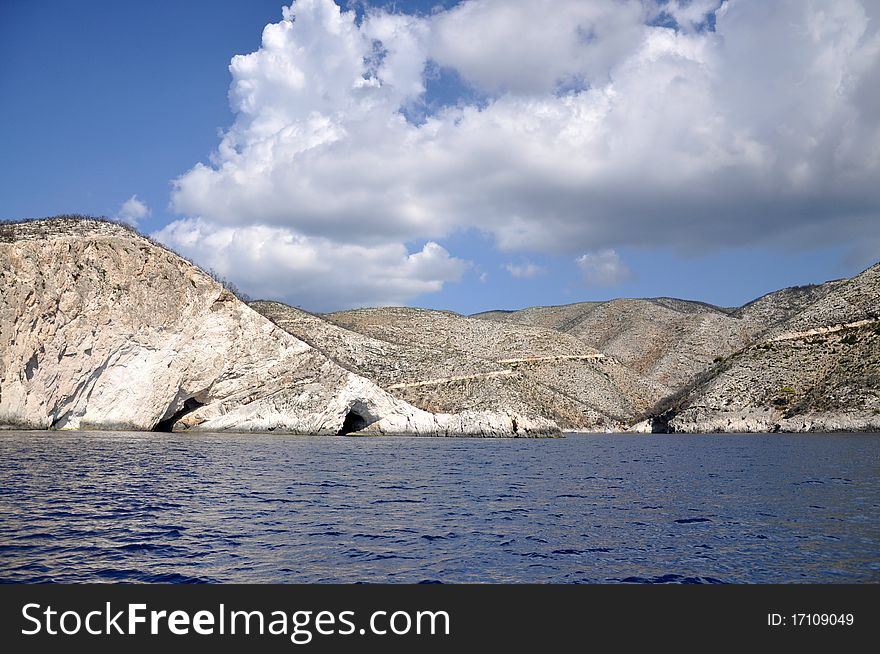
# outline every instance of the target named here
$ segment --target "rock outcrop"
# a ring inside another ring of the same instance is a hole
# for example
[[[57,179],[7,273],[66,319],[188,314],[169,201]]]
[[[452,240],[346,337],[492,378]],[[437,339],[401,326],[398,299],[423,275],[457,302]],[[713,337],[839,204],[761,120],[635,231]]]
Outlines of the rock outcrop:
[[[191,263],[122,226],[100,221],[66,218],[0,225],[0,425],[39,429],[148,429],[263,431],[326,434],[358,432],[436,435],[544,435],[559,431],[553,422],[512,412],[466,412],[455,415],[430,413],[412,406],[337,363],[260,315]]]
[[[578,339],[587,345],[617,359],[639,375],[670,393],[712,365],[715,358],[729,354],[746,345],[751,337],[750,326],[732,317],[728,310],[702,303],[665,298],[649,299],[621,299],[604,302],[590,302],[554,307],[535,307],[513,312],[491,312],[476,314],[475,318],[554,329]]]
[[[475,315],[484,320],[554,329],[578,338],[627,364],[633,372],[661,385],[666,392],[655,395],[659,401],[639,420],[628,426],[630,431],[740,432],[880,430],[880,264],[853,278],[779,290],[733,310],[669,298],[583,303],[554,307],[536,307],[513,312],[495,311]]]
[[[123,226],[91,219],[64,218],[0,225],[0,426],[41,429],[224,430],[335,434],[362,433],[492,436],[543,436],[563,430],[720,432],[880,430],[880,264],[851,279],[784,289],[734,309],[668,298],[593,302],[464,316],[450,312],[402,308],[364,309],[317,316],[276,302],[243,303],[220,283],[178,255]]]
[[[679,392],[677,398],[664,407],[669,430],[685,432],[850,431],[880,431],[880,268],[878,264],[850,280],[835,281],[812,290],[810,301],[783,320],[771,324],[759,340],[721,362],[692,387]]]
[[[653,403],[662,391],[617,361],[593,349],[575,337],[552,330],[478,320],[450,312],[395,307],[357,310],[318,316],[275,302],[254,302],[252,306],[292,334],[308,342],[341,365],[372,380],[394,396],[430,412],[511,411],[553,421],[565,429],[591,431],[620,430]]]

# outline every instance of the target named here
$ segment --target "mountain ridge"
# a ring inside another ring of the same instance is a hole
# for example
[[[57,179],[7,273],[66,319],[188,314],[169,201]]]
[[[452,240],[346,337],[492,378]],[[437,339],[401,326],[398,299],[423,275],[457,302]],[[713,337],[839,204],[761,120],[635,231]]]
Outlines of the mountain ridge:
[[[244,303],[210,274],[125,224],[66,215],[52,219],[0,223],[0,328],[0,423],[45,428],[222,429],[324,433],[415,433],[433,435],[544,435],[559,431],[775,431],[872,430],[880,427],[880,263],[851,278],[779,289],[734,308],[668,297],[619,299],[481,312],[468,316],[451,311],[396,307],[365,308],[316,315],[269,299]]]
[[[0,225],[0,424],[22,428],[51,429],[82,429],[282,431],[296,433],[329,434],[360,432],[435,435],[551,435],[559,431],[552,422],[512,412],[462,412],[447,414],[426,412],[392,396],[368,380],[346,370],[248,307],[209,275],[175,253],[150,241],[131,229],[107,221],[66,217]]]

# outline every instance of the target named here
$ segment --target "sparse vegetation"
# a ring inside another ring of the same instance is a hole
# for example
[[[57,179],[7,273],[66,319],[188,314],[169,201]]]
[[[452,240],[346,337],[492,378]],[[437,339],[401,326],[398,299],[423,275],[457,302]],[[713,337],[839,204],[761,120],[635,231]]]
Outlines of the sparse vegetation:
[[[0,242],[13,242],[15,239],[15,225],[30,224],[45,221],[47,224],[46,235],[50,235],[49,225],[56,221],[87,221],[100,222],[118,226],[130,232],[143,236],[131,224],[103,216],[97,217],[88,215],[76,214],[64,214],[50,217],[40,217],[20,219],[0,219]]]
[[[145,234],[129,223],[104,216],[96,216],[77,214],[64,214],[49,217],[29,218],[16,220],[0,219],[0,242],[14,242],[16,235],[15,225],[30,225],[41,222],[46,223],[45,236],[48,237],[52,235],[52,225],[70,221],[103,223],[121,228],[144,239],[170,253],[186,261],[206,274],[219,283],[227,290],[243,302],[248,302],[252,299],[233,283],[212,269],[206,270],[191,260],[181,255],[160,242]]]
[[[689,399],[694,395],[696,390],[709,382],[730,366],[730,359],[722,361],[698,374],[688,383],[679,388],[671,394],[661,399],[639,417],[639,421],[649,419],[656,419],[661,418],[667,422],[681,411],[687,408]]]
[[[515,410],[552,420],[565,427],[629,425],[651,417],[655,431],[702,426],[718,432],[738,428],[792,428],[779,418],[801,416],[811,424],[817,414],[848,415],[855,411],[876,416],[880,409],[880,322],[876,322],[877,273],[856,283],[852,280],[769,295],[741,310],[724,310],[697,303],[662,298],[651,300],[618,300],[480,314],[481,320],[447,312],[400,308],[365,309],[318,316],[271,303],[253,303],[253,307],[348,370],[369,377],[384,387],[449,377],[442,385],[392,388],[394,394],[429,411]],[[155,257],[165,264],[186,269],[185,290],[207,286],[206,280],[183,264],[186,259],[127,224],[101,217],[67,215],[22,221],[0,221],[0,243],[33,240],[27,251],[39,250],[41,239],[63,239],[67,244],[80,235],[101,239],[100,248],[112,258],[116,246],[139,257],[151,247],[125,234],[134,233],[168,252]],[[220,294],[220,304],[250,299],[215,269],[202,271],[230,292]],[[90,275],[115,298],[128,288],[120,279],[106,280],[100,265],[91,265]],[[567,355],[593,356],[596,350],[605,353],[603,361],[566,362]],[[141,267],[128,268],[124,280],[137,279]],[[479,375],[473,379],[454,379],[461,374]],[[495,379],[485,375],[500,371],[506,375]]]
[[[227,279],[211,267],[205,272],[215,281],[219,283],[227,290],[234,295],[240,300],[246,303],[251,302],[252,298],[242,291],[232,282]]]

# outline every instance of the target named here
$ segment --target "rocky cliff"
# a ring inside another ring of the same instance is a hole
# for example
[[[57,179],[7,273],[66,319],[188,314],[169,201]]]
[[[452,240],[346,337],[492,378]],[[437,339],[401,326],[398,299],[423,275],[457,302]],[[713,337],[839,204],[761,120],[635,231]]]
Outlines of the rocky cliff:
[[[616,358],[644,378],[662,387],[668,393],[688,382],[711,365],[716,357],[734,352],[750,342],[750,325],[732,317],[728,310],[701,303],[665,298],[649,299],[621,299],[604,302],[591,302],[555,307],[536,307],[514,312],[488,312],[474,316],[482,319],[550,328],[576,338],[588,345]]]
[[[535,307],[517,311],[492,311],[473,316],[484,320],[558,330],[617,358],[637,374],[662,386],[655,405],[644,414],[650,417],[629,427],[637,431],[735,432],[880,430],[880,343],[877,338],[880,327],[880,266],[874,266],[852,279],[836,280],[823,284],[788,288],[768,294],[734,310],[667,298],[580,303],[556,307]]]
[[[430,413],[403,402],[265,319],[188,261],[121,226],[100,221],[65,218],[0,225],[0,424],[37,429],[178,429],[260,431],[330,434],[363,431],[390,433],[496,435],[541,435],[559,430],[551,421],[509,412],[461,412],[455,415]]]
[[[315,316],[276,302],[255,302],[252,306],[295,336],[308,341],[334,361],[374,381],[397,398],[431,412],[488,411],[494,412],[511,410],[551,420],[566,429],[595,430],[622,429],[649,406],[665,389],[642,378],[612,357],[605,356],[575,337],[553,330],[479,320],[444,311],[404,308],[365,309]]]
[[[736,309],[667,298],[584,303],[464,316],[450,312],[402,308],[364,309],[317,316],[276,302],[244,303],[193,264],[123,226],[91,219],[64,218],[0,225],[0,426],[52,429],[221,430],[311,433],[404,433],[428,435],[535,436],[570,430],[774,431],[880,430],[880,264],[851,279],[776,291]]]
[[[849,280],[840,280],[809,289],[802,306],[794,306],[785,319],[771,322],[758,340],[719,363],[692,386],[680,391],[663,409],[669,430],[689,432],[736,431],[880,431],[880,264]]]

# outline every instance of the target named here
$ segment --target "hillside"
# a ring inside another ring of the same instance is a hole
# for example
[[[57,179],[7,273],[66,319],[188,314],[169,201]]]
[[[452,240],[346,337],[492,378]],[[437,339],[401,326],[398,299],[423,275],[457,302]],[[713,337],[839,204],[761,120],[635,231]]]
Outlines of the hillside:
[[[750,325],[749,329],[756,335],[766,332],[783,323],[850,281],[848,280],[833,280],[823,284],[792,287],[769,293],[731,311],[731,316],[742,320]]]
[[[248,306],[197,266],[126,227],[100,220],[67,217],[0,225],[0,427],[50,429],[214,430],[496,436],[537,436],[560,431],[803,431],[880,429],[880,264],[853,278],[775,291],[736,309],[667,298],[617,300],[484,313],[469,317],[446,311],[391,307],[314,315],[277,302],[257,301]]]
[[[651,299],[622,299],[603,302],[592,302],[553,307],[537,307],[514,312],[490,312],[473,316],[481,319],[553,329],[578,339],[587,345],[617,359],[647,380],[663,387],[667,392],[671,392],[710,366],[716,357],[731,354],[750,341],[750,325],[734,318],[725,310],[701,303],[663,298]]]
[[[827,291],[780,323],[774,326],[770,333],[776,335],[865,320],[880,320],[880,263],[869,268],[851,279],[829,282]]]
[[[673,431],[803,431],[878,430],[880,424],[880,266],[874,266],[850,280],[840,280],[809,290],[811,302],[780,322],[771,326],[758,341],[719,364],[696,385],[682,392],[666,406],[668,426]]]
[[[498,435],[532,435],[555,432],[557,426],[533,416],[501,413],[434,414],[415,408],[333,361],[255,312],[201,270],[179,256],[120,225],[90,219],[62,218],[0,225],[0,425],[42,429],[183,429],[287,432],[325,434],[346,433],[366,428],[387,433]]]
[[[403,345],[365,335],[337,325],[321,317],[278,302],[257,301],[250,303],[251,307],[291,334],[308,343],[345,368],[355,372],[369,371],[371,379],[384,388],[400,384],[419,382],[428,379],[467,375],[476,375],[503,370],[503,366],[487,359],[464,355],[454,351],[410,343]]]
[[[797,333],[753,345],[736,354],[713,370],[709,377],[687,393],[673,407],[665,418],[670,431],[685,432],[830,431],[863,431],[880,430],[880,320],[829,331]]]
[[[427,411],[440,412],[512,410],[540,415],[566,429],[590,430],[621,429],[644,411],[663,390],[646,382],[617,361],[594,350],[577,339],[555,331],[481,321],[449,312],[399,308],[370,309],[342,312],[318,317],[279,303],[255,302],[252,306],[292,334],[307,341],[341,365],[374,381],[393,395]]]
[[[616,358],[647,379],[662,385],[669,393],[685,386],[719,360],[780,329],[782,325],[814,305],[824,306],[821,301],[838,289],[843,289],[850,280],[835,280],[824,284],[787,288],[767,294],[738,308],[728,309],[698,302],[668,298],[636,299],[619,299],[603,302],[589,302],[558,306],[534,307],[516,311],[493,311],[475,314],[474,318],[556,330],[575,337],[588,345]],[[824,307],[812,318],[806,314],[798,321],[800,325],[819,325],[837,315],[856,319],[869,313],[864,305],[860,310],[845,303]]]
[[[577,338],[553,330],[501,324],[476,320],[452,312],[398,307],[361,309],[327,314],[325,318],[338,326],[375,338],[404,345],[436,348],[494,360],[529,357],[542,357],[560,355],[595,355],[598,351]]]

